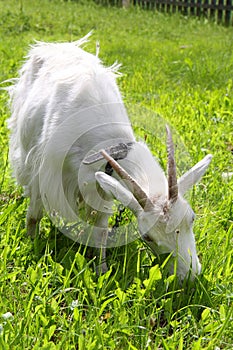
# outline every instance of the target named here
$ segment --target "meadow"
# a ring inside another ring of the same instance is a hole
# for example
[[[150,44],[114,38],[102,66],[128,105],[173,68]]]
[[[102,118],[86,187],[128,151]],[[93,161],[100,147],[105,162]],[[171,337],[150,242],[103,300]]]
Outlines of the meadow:
[[[116,60],[122,64],[119,85],[126,104],[136,111],[132,116],[133,127],[139,138],[144,138],[165,169],[166,165],[165,139],[157,141],[155,123],[161,120],[169,123],[174,131],[177,144],[178,165],[180,174],[209,153],[213,153],[213,160],[205,176],[189,195],[190,202],[197,216],[194,228],[199,256],[202,263],[202,273],[194,282],[179,284],[175,275],[167,276],[166,262],[162,263],[138,240],[126,246],[109,249],[107,259],[109,270],[106,274],[98,277],[83,247],[65,237],[52,227],[47,217],[42,221],[41,235],[32,240],[26,235],[25,220],[28,200],[23,197],[23,191],[12,178],[8,157],[8,133],[6,121],[10,114],[7,91],[0,90],[0,207],[0,349],[41,350],[68,349],[91,350],[103,349],[132,350],[157,349],[204,350],[233,349],[233,178],[227,175],[232,172],[233,132],[233,28],[221,26],[203,19],[188,18],[177,15],[172,16],[133,8],[125,9],[98,5],[92,1],[0,0],[0,82],[16,77],[29,47],[35,40],[48,41],[64,41],[77,40],[93,29],[93,34],[85,49],[95,53],[97,39],[100,43],[100,57],[107,66],[113,64]]]

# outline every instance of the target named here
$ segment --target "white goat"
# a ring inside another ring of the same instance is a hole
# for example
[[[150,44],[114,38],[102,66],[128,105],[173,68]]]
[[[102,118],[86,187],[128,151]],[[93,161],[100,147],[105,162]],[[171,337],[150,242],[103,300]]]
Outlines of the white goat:
[[[188,190],[201,178],[208,166],[212,156],[208,155],[177,181],[173,144],[170,131],[167,126],[168,164],[168,180],[145,144],[136,141],[116,83],[117,65],[105,69],[97,57],[84,51],[79,46],[87,41],[87,36],[76,43],[38,43],[31,48],[27,59],[20,72],[20,76],[15,85],[10,88],[12,115],[8,122],[11,131],[10,144],[10,158],[16,179],[25,189],[25,194],[30,197],[30,204],[27,215],[27,227],[29,234],[34,234],[36,227],[43,215],[43,206],[51,215],[53,213],[74,223],[84,207],[86,221],[95,212],[95,221],[92,233],[92,245],[103,248],[103,259],[105,259],[105,249],[108,230],[108,222],[114,198],[132,210],[137,218],[141,236],[156,254],[171,253],[177,257],[177,273],[183,279],[190,270],[193,276],[200,273],[201,267],[197,256],[193,231],[194,212],[183,198],[184,193]],[[106,270],[106,264],[103,260],[102,271]]]

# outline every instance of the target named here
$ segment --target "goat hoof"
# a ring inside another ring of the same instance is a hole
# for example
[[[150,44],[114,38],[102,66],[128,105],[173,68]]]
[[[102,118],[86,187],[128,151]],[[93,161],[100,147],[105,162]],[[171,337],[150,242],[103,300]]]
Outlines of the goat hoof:
[[[98,276],[105,274],[108,270],[108,268],[106,262],[101,263],[100,265],[96,267],[96,272]]]
[[[36,234],[38,221],[36,219],[32,218],[30,218],[27,222],[27,233],[29,237],[34,238],[35,238]]]

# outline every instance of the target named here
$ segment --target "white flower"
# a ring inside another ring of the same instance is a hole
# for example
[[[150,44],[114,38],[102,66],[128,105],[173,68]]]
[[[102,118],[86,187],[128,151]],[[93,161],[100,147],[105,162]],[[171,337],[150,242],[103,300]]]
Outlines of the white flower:
[[[2,318],[5,320],[8,320],[13,319],[13,316],[11,312],[7,312],[4,314],[2,314]]]
[[[73,311],[77,306],[78,308],[78,300],[73,300],[70,306],[70,309]]]
[[[233,172],[223,172],[222,175],[222,179],[226,181],[231,179],[233,176]]]

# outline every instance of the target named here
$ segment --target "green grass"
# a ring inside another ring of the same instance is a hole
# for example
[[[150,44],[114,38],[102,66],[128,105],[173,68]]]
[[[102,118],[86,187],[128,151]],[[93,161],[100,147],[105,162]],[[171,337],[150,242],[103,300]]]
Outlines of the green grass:
[[[207,174],[190,195],[190,201],[197,215],[195,230],[198,251],[202,261],[203,274],[194,284],[179,286],[174,276],[166,277],[166,267],[158,265],[158,259],[149,253],[140,242],[134,242],[126,246],[109,250],[108,265],[112,266],[108,273],[98,278],[92,269],[93,261],[84,257],[85,249],[67,239],[49,225],[48,220],[44,220],[41,236],[32,241],[26,236],[25,225],[26,210],[28,201],[22,197],[22,191],[11,178],[8,160],[8,133],[5,120],[9,117],[6,91],[0,91],[0,153],[1,185],[0,250],[0,349],[80,349],[138,349],[233,349],[232,305],[233,295],[233,254],[232,179],[223,180],[222,173],[232,171],[233,53],[233,30],[206,21],[131,9],[123,9],[97,6],[92,1],[72,2],[37,0],[6,1],[0,0],[0,81],[15,77],[30,44],[35,40],[54,41],[76,40],[93,29],[93,36],[86,49],[95,53],[95,40],[100,40],[100,56],[106,64],[110,65],[116,60],[122,63],[123,76],[118,81],[127,104],[137,112],[132,116],[135,130],[141,138],[145,137],[153,152],[165,167],[165,147],[159,145],[155,135],[156,121],[165,120],[172,125],[178,145],[178,152],[184,152],[187,160],[178,162],[181,171],[198,161],[207,153],[212,153],[214,157]]]

